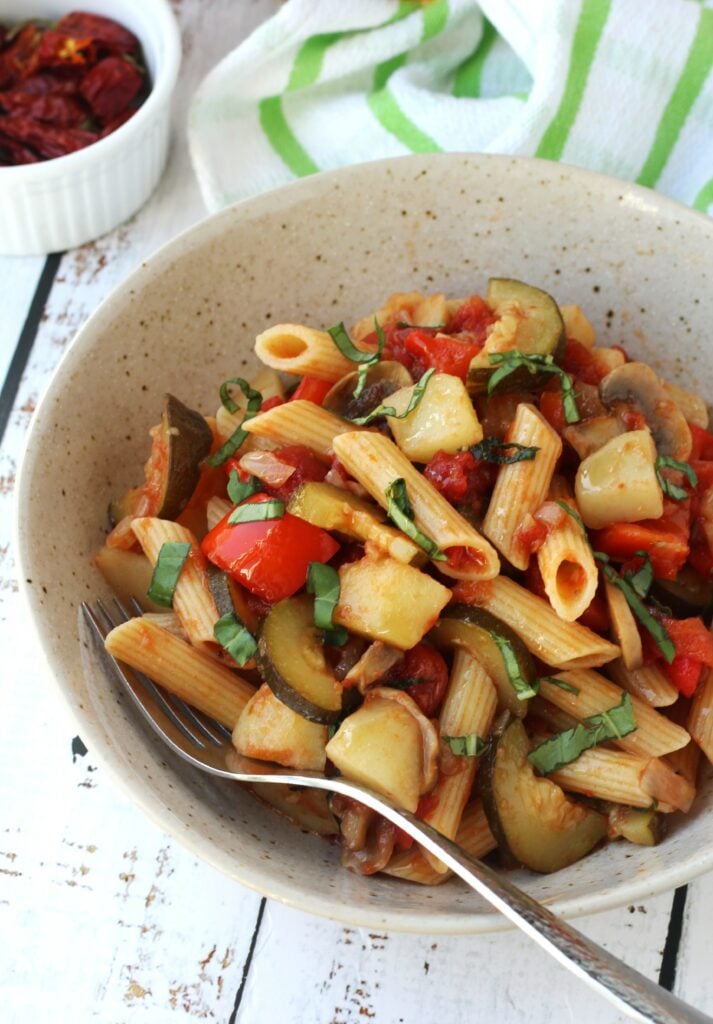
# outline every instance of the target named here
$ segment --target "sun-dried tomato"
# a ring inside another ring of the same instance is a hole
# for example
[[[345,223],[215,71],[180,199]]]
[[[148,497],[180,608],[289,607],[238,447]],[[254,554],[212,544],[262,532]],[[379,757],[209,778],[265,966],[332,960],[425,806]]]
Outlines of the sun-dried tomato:
[[[0,109],[8,114],[18,113],[36,120],[50,123],[62,127],[80,127],[86,120],[86,113],[79,101],[69,96],[60,94],[38,95],[29,94],[20,90],[12,90],[0,94]]]
[[[30,64],[31,70],[36,71],[46,68],[53,68],[73,72],[81,71],[92,64],[96,57],[96,50],[91,38],[78,38],[53,30],[47,30],[42,35],[37,49]]]
[[[82,80],[80,87],[80,93],[89,105],[94,115],[102,122],[107,122],[117,117],[124,112],[138,95],[143,85],[143,77],[135,65],[120,57],[108,57],[97,63]]]
[[[0,132],[0,166],[6,166],[21,165],[38,162],[40,158],[31,148],[9,138],[5,137]]]
[[[76,37],[87,37],[99,48],[116,54],[129,53],[136,53],[139,49],[139,44],[136,36],[123,26],[115,21],[98,15],[85,12],[75,11],[62,17],[57,24],[57,31]]]
[[[23,27],[16,35],[0,55],[0,89],[11,88],[26,74],[41,38],[41,31],[37,26],[30,24]]]
[[[68,154],[84,147],[96,141],[98,136],[94,133],[75,128],[61,128],[16,115],[12,115],[0,119],[0,131],[11,139],[29,146],[37,152],[39,156],[48,159]]]

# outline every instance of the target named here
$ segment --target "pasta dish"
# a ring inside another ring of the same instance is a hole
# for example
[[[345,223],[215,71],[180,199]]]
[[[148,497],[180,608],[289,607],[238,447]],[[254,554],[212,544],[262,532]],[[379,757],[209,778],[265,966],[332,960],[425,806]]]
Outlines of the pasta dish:
[[[117,595],[137,598],[145,612],[114,629],[105,641],[109,653],[230,728],[237,754],[299,769],[332,770],[381,792],[480,858],[497,848],[502,862],[546,873],[566,867],[609,839],[652,845],[662,839],[672,814],[691,809],[702,760],[713,760],[713,637],[707,628],[713,606],[713,440],[705,403],[615,346],[600,345],[585,313],[522,281],[494,277],[484,295],[450,300],[442,294],[398,293],[355,324],[319,329],[289,322],[271,326],[257,337],[254,350],[264,367],[251,381],[237,376],[220,384],[218,412],[206,416],[168,394],[140,484],[110,504],[111,530],[95,561]],[[338,838],[345,866],[367,875],[378,871],[426,885],[448,877],[446,866],[372,810],[346,797],[257,790],[305,828]]]

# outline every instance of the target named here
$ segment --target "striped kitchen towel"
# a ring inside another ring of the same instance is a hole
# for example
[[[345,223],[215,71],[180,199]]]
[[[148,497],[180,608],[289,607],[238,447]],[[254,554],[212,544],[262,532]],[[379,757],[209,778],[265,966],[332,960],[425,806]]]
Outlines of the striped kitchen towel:
[[[189,135],[192,157],[206,204],[212,210],[299,177],[343,165],[412,152],[471,151],[533,155],[583,166],[652,187],[713,215],[713,0],[357,0],[288,0],[278,13],[217,65],[200,86],[190,112]]]

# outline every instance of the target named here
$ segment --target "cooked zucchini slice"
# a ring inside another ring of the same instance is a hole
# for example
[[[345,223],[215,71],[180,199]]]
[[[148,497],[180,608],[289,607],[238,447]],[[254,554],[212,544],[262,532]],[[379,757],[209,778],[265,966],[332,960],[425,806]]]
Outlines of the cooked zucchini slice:
[[[556,363],[563,357],[566,340],[563,319],[556,301],[547,293],[536,287],[514,279],[493,278],[488,281],[486,301],[498,318],[491,330],[482,349],[471,362],[468,377],[468,388],[473,393],[485,392],[490,377],[495,368],[489,361],[490,354],[514,350],[530,355],[551,355]],[[531,389],[537,385],[537,379],[524,369],[509,376],[503,386],[510,390]]]
[[[490,750],[481,761],[481,783],[484,806],[490,826],[497,839],[503,859],[509,866],[522,865],[538,872],[549,873],[565,867],[579,860],[607,835],[607,818],[582,804],[569,800],[560,787],[550,780],[538,777],[527,759],[530,746],[524,726],[518,719],[510,719],[500,734],[493,737]]]
[[[310,721],[328,725],[338,721],[342,707],[342,688],[329,668],[325,660],[320,632],[314,625],[313,612],[313,599],[307,595],[284,600],[274,605],[262,625],[258,637],[257,663],[260,673],[277,698],[294,711]]]
[[[651,846],[657,845],[665,836],[668,828],[667,815],[652,808],[642,809],[619,805],[609,805],[608,815],[609,833],[610,838],[622,837],[629,841],[638,845]]]
[[[153,443],[149,459],[145,466],[146,482],[140,487],[131,489],[120,499],[111,502],[109,509],[110,522],[114,525],[127,516],[149,515],[174,521],[187,505],[199,481],[201,464],[210,451],[213,440],[212,432],[202,414],[190,409],[172,395],[167,393],[160,425],[152,430]]]
[[[328,483],[320,482],[309,482],[301,485],[295,492],[288,505],[288,512],[314,525],[330,531],[334,530],[352,536],[358,536],[354,529],[354,512],[360,512],[381,520],[386,517],[380,508],[372,503],[358,497],[351,492]]]
[[[206,568],[208,585],[220,618],[233,613],[251,633],[255,634],[259,626],[259,619],[248,603],[243,589],[230,574],[206,560]]]
[[[496,687],[499,706],[508,710],[517,717],[524,717],[530,700],[519,698],[510,676],[502,648],[496,641],[495,635],[507,641],[516,659],[520,678],[530,687],[536,679],[535,667],[531,654],[520,639],[507,625],[484,609],[464,604],[451,604],[444,610],[441,620],[429,635],[429,639],[438,647],[459,647],[468,651],[485,669]]]

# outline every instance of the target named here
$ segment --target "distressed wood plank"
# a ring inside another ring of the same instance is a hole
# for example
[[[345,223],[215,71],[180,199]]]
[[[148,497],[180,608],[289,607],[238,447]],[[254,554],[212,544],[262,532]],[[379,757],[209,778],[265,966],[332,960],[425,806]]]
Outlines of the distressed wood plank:
[[[26,318],[27,313],[45,261],[45,257],[28,257],[21,259],[5,257],[0,257],[0,273],[2,305],[2,317],[0,317],[0,382],[4,381]]]
[[[443,938],[368,932],[314,919],[272,903],[267,906],[236,1024],[257,1024],[262,1020],[280,1020],[284,1024],[318,1020],[324,1024],[357,1024],[365,1019],[394,1024],[438,1024],[466,1019],[474,1024],[491,1024],[494,1020],[522,1024],[555,1021],[560,1024],[620,1024],[624,1019],[524,936],[514,932],[485,936]],[[657,978],[672,898],[667,894],[638,905],[578,920],[581,930],[651,978]],[[269,983],[278,974],[279,986]]]

